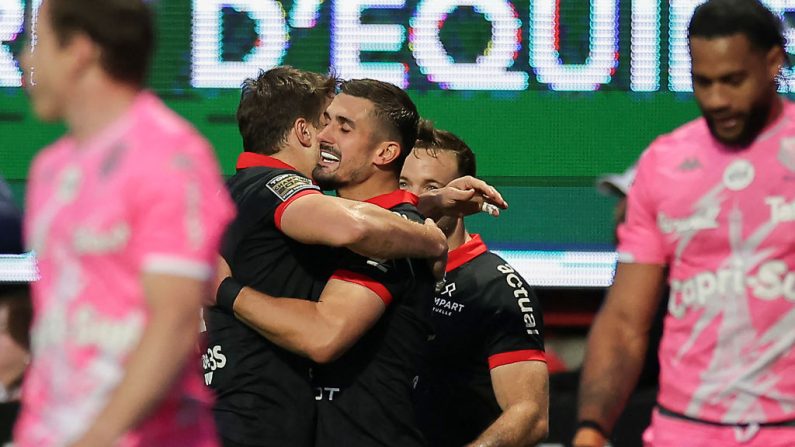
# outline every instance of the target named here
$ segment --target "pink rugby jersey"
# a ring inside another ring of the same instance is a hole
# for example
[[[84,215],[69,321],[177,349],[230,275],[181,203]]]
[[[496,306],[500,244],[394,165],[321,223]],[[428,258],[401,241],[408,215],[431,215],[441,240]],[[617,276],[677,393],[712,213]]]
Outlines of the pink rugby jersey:
[[[28,248],[37,252],[41,279],[33,285],[34,319],[32,333],[33,361],[23,386],[23,410],[15,430],[16,445],[23,447],[60,446],[74,440],[85,432],[123,377],[125,363],[146,328],[149,312],[141,281],[142,273],[159,273],[207,280],[211,275],[222,231],[235,212],[220,176],[216,160],[207,142],[187,123],[149,93],[141,93],[125,115],[88,142],[79,145],[67,135],[40,154],[35,161],[30,175],[25,231]],[[198,358],[187,361],[186,368],[157,407],[135,429],[126,434],[118,446],[217,446],[213,420],[210,412],[211,398],[199,377]]]
[[[733,151],[721,146],[711,135],[704,119],[698,119],[655,141],[641,157],[635,182],[630,191],[627,221],[619,230],[619,261],[670,265],[670,303],[660,350],[661,378],[659,401],[665,408],[704,420],[728,423],[751,423],[774,422],[795,418],[795,197],[795,106],[785,101],[783,114],[745,150]]]

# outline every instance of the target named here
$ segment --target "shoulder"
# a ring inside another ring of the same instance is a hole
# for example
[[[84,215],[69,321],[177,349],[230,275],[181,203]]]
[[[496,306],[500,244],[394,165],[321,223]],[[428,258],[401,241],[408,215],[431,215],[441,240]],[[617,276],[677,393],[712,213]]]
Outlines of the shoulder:
[[[642,157],[659,159],[664,160],[666,155],[683,151],[687,148],[699,148],[704,146],[699,142],[706,141],[711,141],[711,136],[706,121],[702,116],[679,127],[668,133],[661,135],[654,140],[644,152]]]
[[[416,206],[409,203],[401,203],[389,209],[391,211],[404,217],[409,220],[420,223],[424,222],[424,217],[420,213],[416,207]]]
[[[508,306],[512,309],[516,306],[516,298],[531,297],[533,292],[519,271],[502,258],[489,250],[473,259],[462,267],[461,273],[473,279],[485,302],[483,304],[496,309]]]
[[[186,120],[170,109],[160,100],[155,96],[149,93],[143,93],[136,107],[133,123],[132,135],[128,138],[134,148],[134,157],[144,166],[150,168],[157,167],[163,160],[186,159],[197,169],[205,171],[211,170],[220,172],[214,152],[209,142]]]
[[[31,166],[29,176],[30,179],[43,175],[47,177],[53,176],[55,170],[63,166],[62,162],[68,151],[69,147],[73,145],[69,137],[63,137],[43,149],[34,157]]]

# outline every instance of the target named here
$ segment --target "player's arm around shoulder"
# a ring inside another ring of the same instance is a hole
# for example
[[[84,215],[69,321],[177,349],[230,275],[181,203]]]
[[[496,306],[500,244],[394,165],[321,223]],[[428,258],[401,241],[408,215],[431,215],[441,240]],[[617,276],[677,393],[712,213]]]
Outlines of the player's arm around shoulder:
[[[318,302],[287,298],[276,298],[247,287],[243,287],[232,305],[236,317],[279,346],[319,363],[328,363],[338,358],[359,340],[363,334],[375,324],[384,312],[387,303],[384,299],[388,291],[378,288],[377,284],[366,278],[353,276],[344,280],[332,278],[325,286]]]
[[[281,214],[280,228],[289,237],[302,243],[344,247],[364,256],[383,259],[408,257],[431,258],[440,256],[447,251],[446,237],[433,223],[419,224],[403,218],[389,211],[372,204],[317,194],[308,194],[293,201]]]

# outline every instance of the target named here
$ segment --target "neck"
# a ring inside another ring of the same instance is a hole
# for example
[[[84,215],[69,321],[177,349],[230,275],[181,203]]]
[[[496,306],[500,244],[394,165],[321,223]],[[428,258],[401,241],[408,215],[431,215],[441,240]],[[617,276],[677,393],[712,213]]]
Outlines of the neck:
[[[393,192],[399,188],[399,180],[392,171],[379,171],[362,183],[354,185],[347,185],[338,189],[337,193],[340,197],[357,201],[364,201],[377,196]]]
[[[777,94],[774,100],[766,123],[765,124],[764,129],[766,130],[775,122],[776,122],[781,115],[783,111],[784,105],[782,98]]]
[[[309,163],[303,155],[298,151],[302,150],[300,149],[289,146],[280,150],[276,153],[270,156],[293,167],[302,174],[310,178],[315,165]]]
[[[470,240],[471,240],[471,235],[465,230],[463,218],[458,218],[455,227],[448,237],[447,240],[449,251],[451,251],[458,248]]]
[[[77,86],[67,102],[64,118],[71,135],[80,143],[84,142],[98,134],[125,114],[134,102],[140,90],[132,85],[121,83],[107,78],[84,83],[88,88]]]

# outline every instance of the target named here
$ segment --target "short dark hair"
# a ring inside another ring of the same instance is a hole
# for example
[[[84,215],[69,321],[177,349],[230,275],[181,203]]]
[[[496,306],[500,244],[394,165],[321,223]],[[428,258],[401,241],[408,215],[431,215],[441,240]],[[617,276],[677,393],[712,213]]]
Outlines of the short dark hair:
[[[100,62],[103,69],[114,79],[140,86],[144,85],[150,66],[155,40],[153,15],[148,5],[142,0],[47,0],[49,5],[49,19],[56,36],[61,45],[67,44],[75,34],[84,33],[100,48]]]
[[[270,155],[278,152],[286,141],[288,135],[296,120],[300,118],[304,118],[318,127],[321,116],[325,109],[326,100],[334,96],[338,82],[336,77],[302,70],[289,66],[281,66],[265,71],[260,71],[257,77],[247,79],[243,82],[240,102],[237,112],[238,127],[243,140],[243,147],[245,151]]]
[[[455,155],[457,162],[457,170],[459,176],[476,176],[476,160],[475,155],[469,146],[461,139],[451,132],[436,128],[431,121],[422,119],[419,124],[418,138],[414,146],[415,150],[425,149],[430,156],[437,157],[440,151],[447,151],[451,152]]]
[[[696,8],[690,22],[688,30],[688,38],[698,37],[709,39],[731,36],[738,33],[745,35],[753,47],[766,52],[776,46],[786,49],[786,40],[784,34],[784,28],[781,19],[758,0],[709,0]]]
[[[385,137],[394,139],[400,143],[400,153],[393,165],[398,173],[402,168],[406,158],[413,148],[417,137],[419,119],[419,114],[415,105],[406,92],[393,84],[371,79],[355,79],[342,82],[340,88],[340,93],[369,100],[374,104],[374,115],[383,125],[380,129],[386,133]]]

